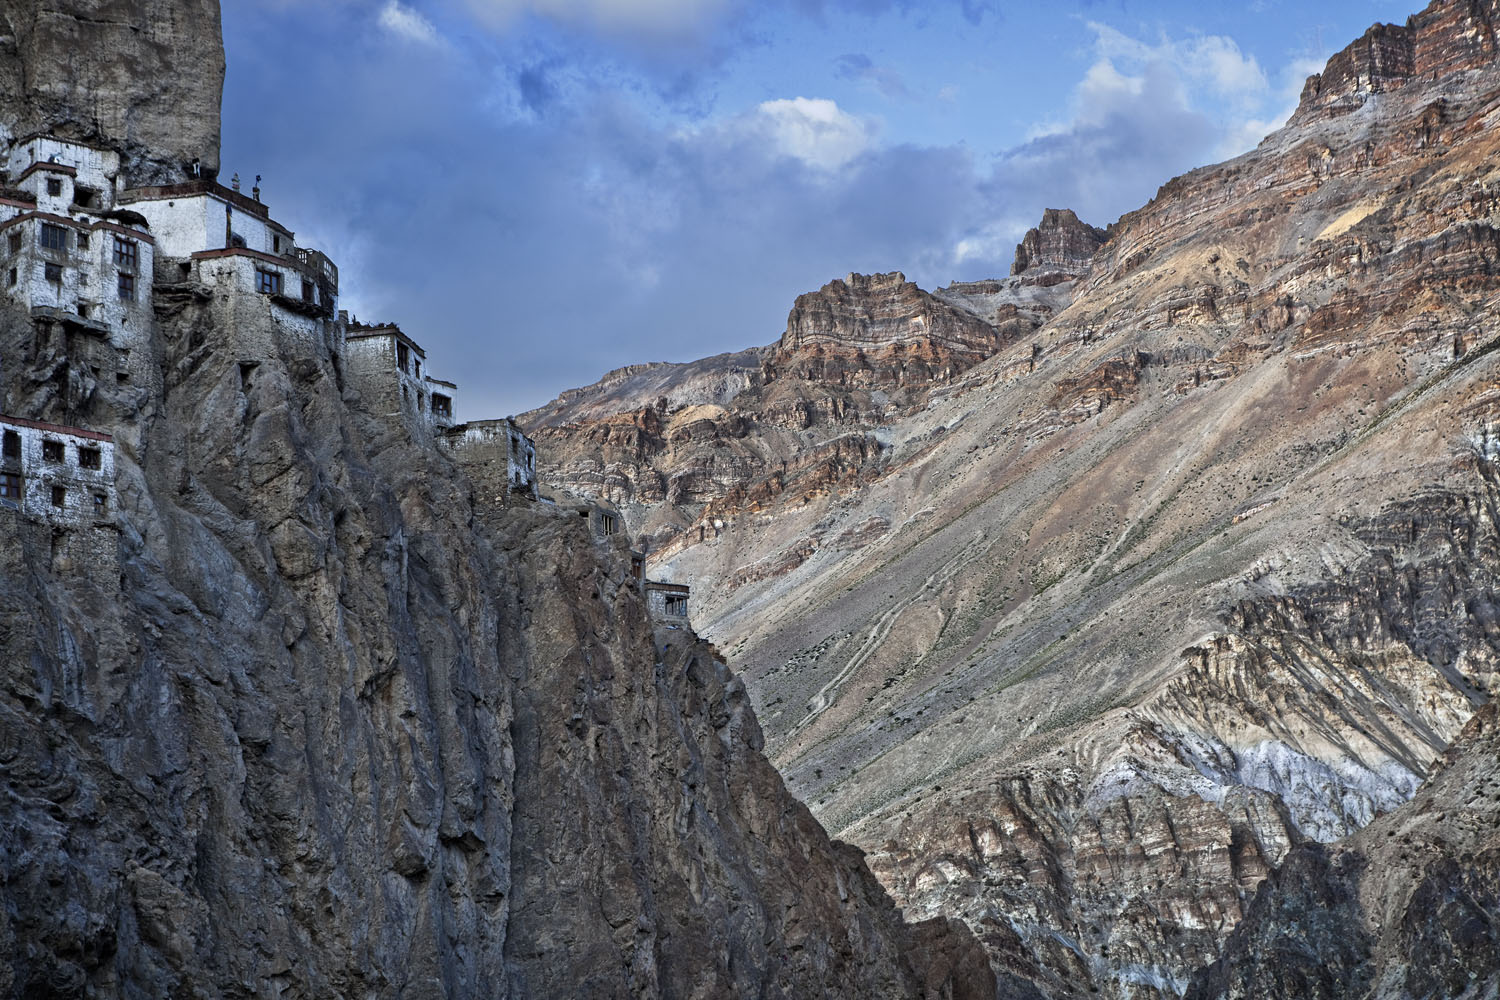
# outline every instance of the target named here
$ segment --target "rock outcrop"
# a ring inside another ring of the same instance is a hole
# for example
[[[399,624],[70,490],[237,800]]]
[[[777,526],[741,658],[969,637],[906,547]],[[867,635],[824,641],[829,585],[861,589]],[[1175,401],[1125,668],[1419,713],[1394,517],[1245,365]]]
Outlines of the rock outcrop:
[[[1267,1000],[1291,996],[1322,1000],[1425,997],[1482,997],[1500,993],[1500,766],[1500,714],[1493,703],[1478,712],[1446,752],[1434,776],[1407,807],[1379,819],[1347,841],[1331,847],[1306,845],[1291,853],[1283,866],[1263,883],[1220,959],[1194,977],[1187,1000]]]
[[[764,364],[766,384],[782,379],[893,390],[912,385],[924,386],[945,381],[992,355],[1002,343],[998,331],[988,323],[929,294],[897,272],[870,276],[852,274],[796,299],[779,345]]]
[[[1108,239],[1108,232],[1081,222],[1072,210],[1046,209],[1040,227],[1029,230],[1017,248],[1011,271],[1012,276],[1028,275],[1031,280],[1044,283],[1056,283],[1077,278],[1087,273],[1096,252]]]
[[[0,4],[0,120],[15,138],[39,132],[119,150],[124,156],[124,179],[129,186],[175,183],[188,179],[196,161],[203,176],[213,177],[219,170],[220,106],[225,68],[218,0],[3,0]]]

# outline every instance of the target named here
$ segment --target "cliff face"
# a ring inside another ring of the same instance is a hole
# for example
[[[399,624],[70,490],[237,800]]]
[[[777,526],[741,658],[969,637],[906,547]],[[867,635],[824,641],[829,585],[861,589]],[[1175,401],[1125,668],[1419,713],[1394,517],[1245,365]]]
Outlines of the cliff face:
[[[225,67],[218,0],[3,0],[0,4],[0,119],[15,137],[46,131],[67,139],[116,148],[124,154],[126,183],[134,186],[184,181],[196,159],[205,175],[215,175],[219,167],[220,104]]]
[[[625,551],[596,540],[580,520],[540,504],[494,505],[430,441],[375,413],[343,377],[334,325],[307,339],[263,297],[182,283],[152,288],[155,321],[131,350],[138,379],[97,379],[84,337],[43,337],[23,310],[0,308],[0,413],[67,421],[114,434],[118,504],[109,527],[59,530],[0,508],[0,977],[4,996],[243,997],[648,996],[993,998],[996,978],[960,924],[906,925],[855,849],[832,842],[768,764],[745,691],[712,649],[685,631],[653,631]],[[168,132],[175,114],[148,79],[140,92],[72,94],[72,106],[149,107]],[[112,5],[91,46],[118,27],[169,14],[147,1]],[[183,51],[160,54],[169,66],[194,59],[211,3]],[[171,146],[141,153],[140,164],[173,162]],[[86,4],[69,8],[82,24],[97,13]],[[98,545],[81,559],[80,530]]]
[[[1081,222],[1071,210],[1047,209],[1040,226],[1029,231],[1017,248],[1011,272],[1015,276],[1032,273],[1033,280],[1055,283],[1076,278],[1088,272],[1095,252],[1107,241],[1108,235],[1105,231]]]
[[[905,926],[856,851],[831,843],[761,754],[761,737],[742,686],[709,648],[683,632],[653,634],[625,552],[596,542],[580,520],[531,504],[491,510],[434,448],[370,416],[342,380],[327,345],[291,344],[268,316],[226,315],[210,295],[158,290],[153,350],[166,382],[159,393],[110,386],[89,397],[85,421],[117,434],[120,487],[118,574],[58,560],[58,537],[7,513],[0,604],[0,756],[9,804],[0,826],[6,906],[0,912],[0,993],[59,996],[269,995],[494,996],[993,996],[994,978],[960,928]],[[57,401],[7,365],[4,392],[46,417]],[[15,357],[31,332],[13,320],[0,329],[0,357]]]
[[[1494,995],[1500,988],[1500,932],[1494,920],[1500,908],[1500,722],[1493,703],[1479,711],[1444,754],[1433,778],[1407,807],[1378,821],[1334,848],[1311,844],[1291,853],[1284,866],[1259,888],[1246,918],[1229,939],[1223,957],[1194,977],[1188,999],[1308,997],[1317,1000],[1354,998],[1459,997]]]
[[[657,550],[655,572],[693,585],[695,623],[743,669],[774,761],[825,824],[870,852],[871,865],[911,915],[962,915],[1000,962],[1053,996],[1176,997],[1217,954],[1265,877],[1299,848],[1348,836],[1411,799],[1472,713],[1496,694],[1496,529],[1491,425],[1500,415],[1497,140],[1490,126],[1500,90],[1487,3],[1440,0],[1399,28],[1380,29],[1330,63],[1291,122],[1247,155],[1170,180],[1150,203],[1113,224],[1076,279],[1048,287],[1021,275],[933,293],[988,321],[1029,294],[1050,295],[1035,327],[868,431],[880,449],[822,489],[739,494],[726,466],[717,502],[672,513],[686,526]],[[666,506],[652,502],[626,513],[649,530]],[[569,459],[580,469],[601,456],[581,445]],[[720,420],[748,417],[737,398]]]
[[[869,276],[852,274],[796,299],[781,340],[774,345],[686,364],[632,366],[517,418],[536,439],[544,479],[566,489],[605,497],[629,508],[632,526],[659,558],[721,532],[725,512],[741,513],[827,495],[869,479],[884,466],[883,429],[921,409],[965,373],[1001,348],[1028,335],[1066,304],[1075,281],[1051,272],[1048,280],[1013,279],[957,285],[929,294],[897,273]]]

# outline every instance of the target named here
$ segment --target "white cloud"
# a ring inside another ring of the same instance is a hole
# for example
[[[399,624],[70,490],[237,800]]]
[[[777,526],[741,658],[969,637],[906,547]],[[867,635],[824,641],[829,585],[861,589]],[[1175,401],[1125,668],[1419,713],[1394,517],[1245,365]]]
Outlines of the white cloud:
[[[776,153],[825,171],[836,171],[872,147],[876,130],[873,123],[845,112],[833,100],[798,97],[764,102],[744,121],[747,130],[767,142]]]
[[[441,44],[441,38],[433,24],[419,13],[395,0],[388,0],[378,15],[378,22],[381,27],[395,35],[408,41],[420,44],[436,46]]]
[[[1196,36],[1184,39],[1172,39],[1164,36],[1154,45],[1131,37],[1107,25],[1091,21],[1088,26],[1095,35],[1095,49],[1101,60],[1142,67],[1156,64],[1168,67],[1182,79],[1199,87],[1205,87],[1218,96],[1238,100],[1258,101],[1269,91],[1269,83],[1255,56],[1245,55],[1234,40],[1224,36]]]

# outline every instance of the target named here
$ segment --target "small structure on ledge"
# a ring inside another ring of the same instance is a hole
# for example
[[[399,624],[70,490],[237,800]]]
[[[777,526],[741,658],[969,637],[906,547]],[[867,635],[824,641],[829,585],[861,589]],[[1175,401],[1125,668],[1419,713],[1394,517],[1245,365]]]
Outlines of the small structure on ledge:
[[[454,383],[436,379],[424,371],[426,364],[425,350],[395,324],[366,325],[350,319],[345,324],[345,369],[371,413],[398,417],[409,428],[443,432],[453,426],[457,388]]]
[[[0,415],[0,508],[8,508],[58,527],[88,527],[115,522],[114,444],[110,435],[83,429]]]
[[[474,421],[447,428],[439,440],[455,461],[463,468],[475,485],[491,498],[500,499],[514,494],[532,500],[538,499],[534,444],[510,417],[492,420]]]
[[[645,588],[649,611],[653,619],[670,624],[686,624],[689,616],[690,587],[686,585],[662,582],[646,581]]]

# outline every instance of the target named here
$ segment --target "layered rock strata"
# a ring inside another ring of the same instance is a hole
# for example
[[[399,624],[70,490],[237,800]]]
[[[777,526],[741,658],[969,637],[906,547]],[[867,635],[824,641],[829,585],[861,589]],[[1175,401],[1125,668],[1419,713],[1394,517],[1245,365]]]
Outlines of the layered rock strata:
[[[1500,715],[1494,703],[1478,712],[1445,753],[1433,777],[1411,803],[1336,846],[1308,845],[1298,848],[1260,888],[1220,958],[1193,978],[1188,1000],[1256,1000],[1294,996],[1320,1000],[1425,997],[1481,997],[1500,992],[1500,804]]]
[[[1001,963],[1051,996],[1177,997],[1229,936],[1262,879],[1298,847],[1348,836],[1415,795],[1442,749],[1497,690],[1491,425],[1500,417],[1497,147],[1491,123],[1500,94],[1487,3],[1440,0],[1399,28],[1382,29],[1331,62],[1291,122],[1247,155],[1170,180],[1149,204],[1116,222],[1077,279],[1046,289],[1057,304],[1036,327],[868,431],[882,447],[827,488],[743,498],[727,476],[711,518],[659,549],[658,572],[693,585],[695,622],[745,673],[774,761],[824,822],[870,852],[873,866],[913,915],[963,915]],[[937,293],[992,322],[1016,285],[972,281]],[[654,502],[631,512],[641,525],[668,515]],[[1409,39],[1412,66],[1378,48]],[[568,459],[581,469],[598,456],[582,447]],[[765,441],[752,422],[736,448]],[[721,420],[750,416],[736,399]]]
[[[1042,283],[1054,283],[1079,277],[1089,271],[1094,254],[1108,239],[1108,232],[1081,222],[1072,210],[1046,209],[1040,226],[1029,230],[1017,248],[1011,271],[1012,276],[1028,275],[1031,280]]]

